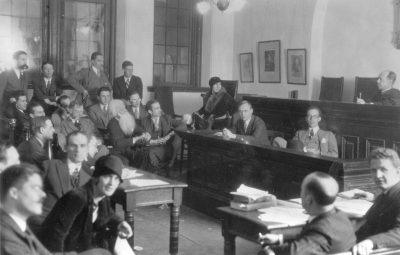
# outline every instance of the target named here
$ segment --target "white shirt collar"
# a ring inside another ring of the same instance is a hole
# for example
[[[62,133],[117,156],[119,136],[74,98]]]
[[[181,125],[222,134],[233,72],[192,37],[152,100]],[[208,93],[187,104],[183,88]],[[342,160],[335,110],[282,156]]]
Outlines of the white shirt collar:
[[[132,77],[132,76],[128,78],[129,77],[124,76],[125,83],[126,82],[129,80],[130,81]]]
[[[381,91],[381,93],[383,93],[390,90],[391,88],[392,90],[391,86],[390,88],[388,88],[384,90]]]
[[[316,135],[320,128],[318,127],[320,126],[318,126],[314,128],[310,128],[309,129],[310,132],[311,130],[312,129],[314,133],[314,135]]]
[[[20,78],[21,70],[15,67],[16,68],[13,68],[14,71],[18,78],[19,79]]]
[[[22,231],[23,232],[25,232],[27,228],[27,225],[26,220],[21,219],[17,216],[10,213],[9,214],[9,215],[15,222]]]
[[[52,83],[51,82],[52,78],[50,78],[44,77],[44,79],[47,85],[48,82]]]
[[[71,175],[75,172],[76,168],[77,169],[81,170],[82,164],[83,163],[75,163],[73,162],[69,159],[67,159],[67,164],[70,176]]]
[[[93,71],[98,75],[99,73],[99,71],[96,67],[92,66]]]

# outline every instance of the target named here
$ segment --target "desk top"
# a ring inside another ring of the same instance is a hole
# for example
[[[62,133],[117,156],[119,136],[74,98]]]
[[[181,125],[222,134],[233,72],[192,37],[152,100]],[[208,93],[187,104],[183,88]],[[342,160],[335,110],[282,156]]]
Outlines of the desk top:
[[[154,174],[141,170],[133,168],[126,168],[123,173],[123,177],[124,181],[120,186],[125,192],[133,192],[138,191],[158,189],[167,188],[183,188],[187,187],[187,184],[177,181],[170,179]]]

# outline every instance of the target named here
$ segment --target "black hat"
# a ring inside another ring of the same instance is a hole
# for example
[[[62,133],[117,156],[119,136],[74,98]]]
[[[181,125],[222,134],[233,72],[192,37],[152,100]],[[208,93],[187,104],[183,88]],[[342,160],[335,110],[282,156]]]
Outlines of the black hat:
[[[105,175],[114,174],[118,176],[122,183],[122,170],[124,167],[122,160],[119,157],[112,155],[101,156],[96,162],[95,165],[95,169],[93,175],[93,177],[97,177]]]
[[[209,86],[211,87],[215,84],[222,81],[221,80],[220,78],[215,76],[215,77],[210,78],[209,82]]]

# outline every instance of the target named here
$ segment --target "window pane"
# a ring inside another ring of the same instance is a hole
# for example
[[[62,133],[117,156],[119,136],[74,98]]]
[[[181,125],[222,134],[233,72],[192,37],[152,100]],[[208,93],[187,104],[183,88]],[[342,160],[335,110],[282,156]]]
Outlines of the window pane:
[[[178,64],[189,64],[189,51],[188,53],[189,48],[185,47],[179,47],[179,53]]]
[[[163,46],[155,45],[154,48],[154,63],[165,63],[165,46]]]
[[[166,44],[169,45],[177,45],[177,29],[175,28],[167,28],[166,39]]]
[[[191,8],[191,4],[192,0],[179,0],[179,8],[189,9]]]
[[[189,46],[189,42],[190,34],[189,29],[179,29],[178,40],[178,45],[181,46]]]
[[[174,65],[166,65],[166,72],[165,81],[169,83],[175,83],[176,81],[176,71],[177,73],[176,67],[178,66]]]
[[[187,65],[178,65],[178,75],[177,82],[180,83],[188,83],[189,79],[189,69]]]
[[[165,8],[155,7],[154,21],[155,25],[161,26],[165,26],[165,20],[166,10]]]
[[[155,86],[159,86],[159,85],[164,83],[165,79],[164,66],[163,64],[154,64],[153,73],[153,82]]]
[[[177,62],[177,47],[173,47],[170,46],[166,47],[166,63],[169,64],[176,64]]]
[[[183,10],[179,10],[178,21],[178,26],[181,27],[189,27],[190,25],[190,15],[189,11]]]
[[[163,27],[156,26],[154,29],[154,44],[163,44],[164,46],[165,42],[165,28]]]
[[[167,1],[168,3],[168,7],[178,8],[178,0],[169,0]]]
[[[166,5],[166,0],[155,0],[155,6],[161,6],[165,7]]]
[[[166,22],[167,26],[175,27],[177,26],[178,18],[178,13],[177,9],[167,9],[167,18]]]

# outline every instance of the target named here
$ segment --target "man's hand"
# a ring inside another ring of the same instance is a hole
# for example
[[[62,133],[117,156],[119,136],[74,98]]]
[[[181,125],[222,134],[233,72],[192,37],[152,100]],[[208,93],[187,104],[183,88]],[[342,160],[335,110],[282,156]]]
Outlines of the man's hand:
[[[192,123],[192,116],[189,114],[184,114],[182,118],[182,122],[186,125],[188,125]]]
[[[45,103],[51,105],[52,103],[49,99],[45,98],[44,101]]]
[[[366,104],[366,103],[364,99],[360,98],[357,97],[357,104]]]
[[[354,255],[367,255],[371,253],[374,245],[372,241],[368,239],[365,240],[355,245],[352,250],[353,254]]]
[[[147,142],[150,141],[151,137],[151,135],[147,132],[146,132],[142,134],[143,139]]]
[[[131,237],[133,234],[132,230],[129,224],[125,221],[122,221],[118,226],[118,236],[123,239]]]
[[[16,99],[13,97],[12,96],[9,100],[10,103],[12,103],[16,102]]]
[[[232,133],[229,129],[224,128],[222,132],[225,137],[232,138],[232,139],[236,138],[236,135]]]
[[[259,240],[260,244],[264,246],[265,245],[270,245],[279,243],[280,237],[280,235],[274,234],[268,234],[262,235],[260,232],[259,235]]]

